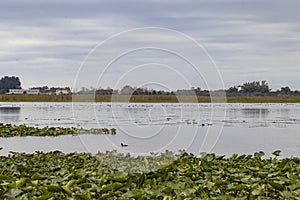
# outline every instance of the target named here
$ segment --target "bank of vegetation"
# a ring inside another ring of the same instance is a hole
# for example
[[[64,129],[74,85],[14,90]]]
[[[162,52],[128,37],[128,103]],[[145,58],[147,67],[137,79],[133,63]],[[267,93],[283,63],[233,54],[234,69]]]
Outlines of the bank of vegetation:
[[[30,88],[35,91],[35,94],[26,94],[26,92],[20,94],[8,93],[10,89],[21,89],[21,83],[18,77],[9,77],[5,76],[0,81],[0,102],[67,102],[78,101],[83,102],[87,101],[98,102],[203,102],[207,103],[211,102],[248,103],[300,103],[300,91],[296,90],[292,90],[287,86],[283,87],[279,90],[273,91],[271,89],[266,81],[259,81],[247,82],[241,85],[234,86],[224,90],[216,90],[212,91],[199,88],[183,89],[179,89],[175,91],[167,91],[143,88],[138,88],[127,85],[120,90],[93,88],[82,88],[78,91],[71,93],[71,89],[67,87],[63,88],[50,88],[46,86]],[[224,98],[226,95],[226,102]]]
[[[272,158],[262,158],[264,152],[258,152],[253,155],[233,155],[227,158],[213,154],[203,154],[199,157],[185,152],[175,155],[168,151],[160,155],[152,154],[148,156],[133,157],[127,154],[118,154],[114,152],[99,153],[95,155],[87,153],[75,153],[65,154],[57,151],[47,153],[39,152],[29,154],[12,152],[7,156],[0,156],[0,199],[7,199],[125,199],[215,199],[300,199],[300,159],[294,157],[282,159],[277,159],[280,153],[279,151],[274,152]]]
[[[71,95],[29,95],[25,94],[21,95],[16,95],[0,94],[0,102],[73,102],[71,101],[78,102],[133,102],[137,103],[142,102],[152,102],[156,103],[165,102],[175,103],[182,102],[190,102],[211,103],[211,96],[189,96],[187,95],[183,96],[156,94],[158,95],[105,95],[95,94],[97,95],[89,94],[82,94],[75,97]],[[225,100],[223,97],[214,97],[212,102],[244,103],[300,103],[300,96],[227,96]]]

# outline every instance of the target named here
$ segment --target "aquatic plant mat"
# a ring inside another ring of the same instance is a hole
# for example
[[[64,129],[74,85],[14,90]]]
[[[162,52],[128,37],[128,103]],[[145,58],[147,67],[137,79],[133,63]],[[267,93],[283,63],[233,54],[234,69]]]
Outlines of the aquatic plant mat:
[[[12,152],[7,156],[0,156],[0,199],[120,199],[196,199],[243,199],[300,199],[300,161],[297,157],[292,158],[278,159],[279,151],[274,152],[274,157],[263,159],[264,154],[260,152],[253,155],[233,155],[228,158],[211,154],[204,154],[197,156],[183,152],[176,155],[168,151],[160,155],[152,154],[148,156],[133,157],[128,154],[118,154],[114,151],[94,155],[87,153],[74,153],[66,154],[57,151],[47,153],[37,152],[33,154],[17,153]]]
[[[0,123],[0,137],[4,137],[25,136],[53,136],[68,135],[89,134],[112,134],[112,135],[116,134],[116,130],[115,128],[107,129],[109,128],[93,129],[83,129],[73,128],[53,127],[46,127],[42,128],[34,127],[23,125],[16,125],[6,124]]]

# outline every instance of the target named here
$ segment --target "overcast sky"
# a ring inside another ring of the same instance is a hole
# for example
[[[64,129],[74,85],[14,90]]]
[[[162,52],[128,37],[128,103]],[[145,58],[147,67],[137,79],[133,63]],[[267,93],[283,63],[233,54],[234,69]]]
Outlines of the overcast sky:
[[[225,87],[240,84],[247,81],[266,80],[274,91],[282,86],[289,86],[293,89],[300,89],[300,1],[294,0],[281,1],[277,0],[181,0],[152,1],[122,0],[118,1],[110,0],[71,0],[60,1],[56,0],[48,1],[28,0],[24,1],[10,0],[0,0],[0,76],[13,75],[20,77],[24,88],[47,85],[52,86],[72,86],[115,87],[121,84],[127,84],[152,87],[156,84],[170,89],[194,86],[204,88],[209,87],[213,88],[218,86],[207,84],[208,80],[213,80],[217,77],[204,74],[201,81],[187,66],[180,71],[176,65],[181,62],[173,56],[153,50],[148,50],[125,56],[122,62],[110,68],[108,79],[114,74],[118,77],[122,77],[131,70],[137,68],[136,74],[131,74],[125,81],[119,79],[102,82],[100,74],[104,68],[102,61],[107,52],[114,52],[118,45],[126,46],[131,44],[133,37],[128,41],[121,42],[106,46],[105,51],[98,52],[99,63],[86,66],[84,60],[91,60],[88,56],[95,47],[103,41],[121,32],[136,28],[151,27],[159,27],[175,30],[196,40],[208,53],[207,60],[212,59]],[[169,40],[165,36],[165,31],[160,39],[159,34],[149,31],[147,37],[153,40],[158,44],[167,40],[170,44],[175,44],[181,48],[177,38],[170,35]],[[89,68],[84,76],[77,76],[83,66]],[[79,82],[76,78],[89,79],[89,74],[94,76],[93,81]],[[153,68],[138,68],[148,63]],[[188,84],[177,81],[181,76]],[[196,53],[191,48],[186,54]],[[170,84],[164,82],[160,83],[161,80],[168,80]],[[161,78],[154,77],[157,72]]]

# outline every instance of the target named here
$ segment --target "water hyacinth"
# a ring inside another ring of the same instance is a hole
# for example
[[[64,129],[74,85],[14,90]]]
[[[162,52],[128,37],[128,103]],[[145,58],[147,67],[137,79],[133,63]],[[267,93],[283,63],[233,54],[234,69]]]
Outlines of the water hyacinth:
[[[0,123],[0,137],[4,137],[25,136],[53,136],[68,135],[89,134],[110,134],[114,135],[116,134],[116,130],[115,128],[107,129],[109,128],[95,129],[86,129],[80,128],[82,129],[74,128],[53,127],[50,127],[47,126],[43,128],[34,127],[23,125],[16,125],[6,124]]]
[[[175,155],[169,152],[158,155],[154,155],[133,157],[128,154],[118,154],[114,152],[101,153],[94,155],[87,153],[75,153],[65,154],[58,151],[46,153],[38,152],[33,154],[17,153],[11,153],[7,156],[0,156],[0,199],[114,199],[234,199],[299,199],[300,193],[300,158],[292,158],[278,159],[280,151],[274,152],[274,157],[266,159],[262,158],[263,152],[256,153],[255,156],[249,155],[239,155],[235,154],[230,157],[218,156],[214,154],[202,154],[198,157],[185,152]],[[137,171],[131,170],[133,165],[144,169]],[[176,158],[169,163],[171,157]],[[123,165],[122,169],[116,166]]]

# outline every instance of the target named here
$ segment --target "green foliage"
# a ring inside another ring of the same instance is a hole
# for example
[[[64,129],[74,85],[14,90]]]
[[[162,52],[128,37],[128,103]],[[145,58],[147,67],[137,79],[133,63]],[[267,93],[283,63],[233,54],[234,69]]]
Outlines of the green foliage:
[[[9,91],[9,89],[21,89],[21,83],[18,77],[13,77],[15,76],[10,77],[6,76],[0,79],[0,90],[4,92],[5,93]]]
[[[230,87],[230,88],[226,90],[226,94],[229,95],[237,95],[238,93],[238,89],[235,85],[234,87]]]
[[[0,137],[4,137],[25,136],[53,136],[68,135],[89,134],[110,134],[114,135],[116,134],[116,130],[115,128],[107,129],[109,128],[95,129],[83,129],[73,128],[53,127],[46,127],[42,128],[26,126],[27,125],[21,125],[17,126],[17,125],[6,124],[0,123]]]
[[[281,150],[277,150],[272,153],[272,154],[276,156],[276,157],[279,156],[280,156]]]
[[[258,95],[267,94],[270,92],[270,89],[267,82],[266,84],[266,81],[260,81],[262,82],[256,81],[252,81],[254,82],[250,82],[244,83],[241,87],[241,93],[252,94]]]
[[[286,87],[282,87],[280,91],[280,94],[283,95],[291,95],[292,91],[291,90],[287,85]]]
[[[94,156],[87,153],[74,153],[66,154],[57,151],[47,153],[37,152],[33,154],[17,153],[12,153],[7,156],[0,156],[0,199],[7,199],[125,199],[252,199],[300,199],[300,183],[299,179],[300,171],[300,158],[286,158],[281,160],[276,158],[262,159],[264,152],[259,152],[254,155],[239,155],[235,154],[228,158],[211,154],[203,154],[199,157],[183,152],[177,156],[168,151],[160,155],[152,154],[148,156],[131,157],[130,155],[118,154],[114,152],[99,153]]]

